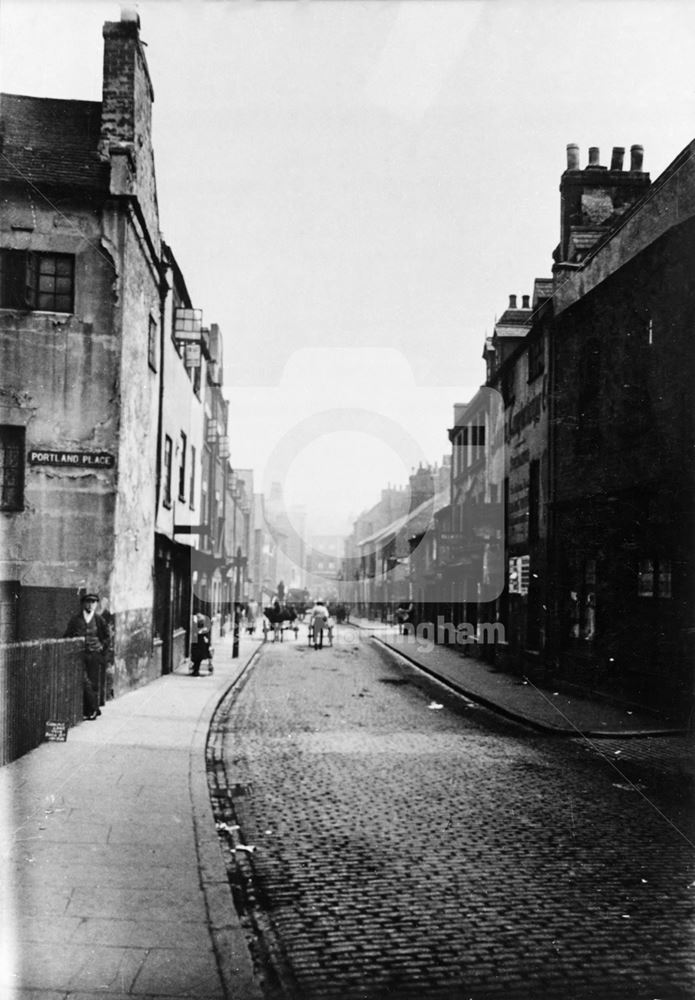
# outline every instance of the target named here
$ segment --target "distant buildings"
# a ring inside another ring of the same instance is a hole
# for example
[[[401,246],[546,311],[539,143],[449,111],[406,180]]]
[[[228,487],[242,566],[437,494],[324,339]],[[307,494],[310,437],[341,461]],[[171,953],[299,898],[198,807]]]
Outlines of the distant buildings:
[[[332,601],[339,599],[339,585],[342,581],[343,565],[345,550],[345,536],[333,534],[309,534],[307,541],[306,568],[306,578],[307,586],[312,597]]]

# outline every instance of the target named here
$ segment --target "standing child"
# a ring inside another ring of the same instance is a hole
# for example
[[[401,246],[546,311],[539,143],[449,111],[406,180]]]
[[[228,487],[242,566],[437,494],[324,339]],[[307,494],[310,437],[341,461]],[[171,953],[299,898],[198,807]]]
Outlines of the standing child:
[[[200,664],[205,660],[210,661],[210,673],[212,673],[211,620],[200,612],[193,617],[193,629],[190,653],[192,664],[192,676],[200,676]]]

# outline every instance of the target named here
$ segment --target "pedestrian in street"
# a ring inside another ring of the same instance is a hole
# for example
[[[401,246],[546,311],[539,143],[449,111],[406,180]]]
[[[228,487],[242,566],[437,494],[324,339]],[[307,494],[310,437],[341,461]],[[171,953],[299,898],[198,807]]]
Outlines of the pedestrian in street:
[[[323,645],[323,633],[328,621],[329,616],[328,609],[322,600],[317,599],[310,611],[310,621],[312,629],[313,641],[314,649],[320,649]]]
[[[414,610],[412,602],[408,601],[401,601],[398,606],[396,612],[396,616],[398,624],[398,632],[401,634],[406,631],[405,626],[412,624],[413,609]]]
[[[193,619],[192,638],[190,650],[190,655],[192,663],[192,676],[199,676],[201,663],[206,660],[211,661],[212,654],[211,641],[211,620],[201,613],[196,613]],[[210,662],[210,672],[212,672],[212,667]]]
[[[273,642],[277,641],[278,635],[282,641],[282,633],[283,611],[280,601],[276,596],[273,602],[269,619],[273,628]]]
[[[104,705],[106,700],[114,698],[115,666],[115,617],[111,610],[108,599],[102,597],[98,613],[107,627],[109,639],[104,653],[105,675],[105,690],[100,693],[100,705]]]
[[[65,638],[82,637],[85,641],[83,687],[83,713],[85,718],[92,720],[101,715],[100,706],[100,692],[105,688],[105,654],[108,648],[109,638],[108,627],[96,610],[99,599],[98,593],[88,592],[81,596],[81,610],[69,620],[64,634]]]
[[[258,612],[258,605],[256,601],[252,600],[246,605],[246,629],[248,634],[252,636],[255,632],[256,626],[256,619]]]

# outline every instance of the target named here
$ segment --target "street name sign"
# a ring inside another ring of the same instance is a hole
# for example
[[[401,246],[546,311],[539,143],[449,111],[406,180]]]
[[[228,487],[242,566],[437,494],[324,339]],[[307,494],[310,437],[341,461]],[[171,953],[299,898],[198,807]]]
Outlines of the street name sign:
[[[28,458],[29,464],[35,466],[65,466],[80,467],[113,468],[115,461],[113,454],[103,452],[89,452],[46,450],[30,450]]]

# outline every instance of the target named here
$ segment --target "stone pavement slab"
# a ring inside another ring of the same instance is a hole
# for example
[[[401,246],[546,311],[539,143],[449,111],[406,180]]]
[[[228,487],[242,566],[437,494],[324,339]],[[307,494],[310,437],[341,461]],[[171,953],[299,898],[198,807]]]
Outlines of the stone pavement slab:
[[[682,727],[628,706],[621,706],[551,688],[541,688],[529,679],[504,672],[448,646],[418,642],[415,636],[399,636],[397,627],[360,619],[353,623],[364,632],[427,673],[441,679],[464,695],[491,709],[539,730],[568,736],[621,737],[683,733]]]
[[[210,719],[222,695],[241,674],[260,646],[258,640],[243,639],[239,658],[232,660],[230,638],[216,642],[215,672],[195,678],[180,670],[108,702],[98,719],[70,729],[66,743],[47,743],[0,770],[0,883],[3,889],[0,916],[0,994],[3,998],[92,1000],[96,997],[157,999],[197,997],[207,1000],[258,1000],[260,993],[248,950],[234,907],[212,813],[206,778],[205,745]]]

